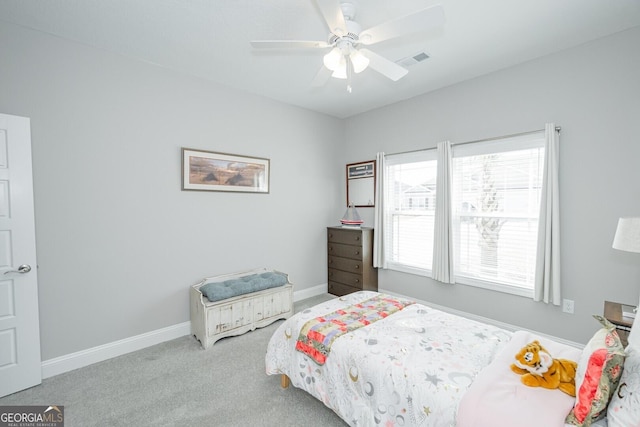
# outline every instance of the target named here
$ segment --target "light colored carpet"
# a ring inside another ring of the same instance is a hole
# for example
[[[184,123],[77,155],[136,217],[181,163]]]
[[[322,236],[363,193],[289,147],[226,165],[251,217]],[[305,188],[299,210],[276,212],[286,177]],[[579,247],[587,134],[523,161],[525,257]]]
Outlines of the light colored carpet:
[[[17,405],[64,405],[66,427],[111,426],[302,426],[342,427],[346,425],[334,412],[305,392],[294,387],[282,390],[279,376],[266,376],[264,359],[268,341],[282,320],[271,325],[236,337],[226,338],[215,343],[212,348],[205,351],[193,337],[187,336],[53,377],[45,379],[41,385],[0,399],[0,406]],[[328,294],[295,303],[296,312],[331,298]]]

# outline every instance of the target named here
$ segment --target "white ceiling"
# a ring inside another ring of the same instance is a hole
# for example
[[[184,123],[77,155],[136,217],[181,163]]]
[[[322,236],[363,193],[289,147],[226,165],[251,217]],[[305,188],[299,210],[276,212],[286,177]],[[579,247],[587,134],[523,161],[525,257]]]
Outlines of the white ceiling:
[[[347,93],[345,80],[332,79],[322,88],[312,88],[311,83],[322,64],[323,51],[257,51],[250,46],[250,40],[272,39],[285,40],[327,40],[328,30],[315,0],[3,0],[0,4],[0,19],[172,69],[238,89],[341,118],[347,117],[542,56],[640,25],[640,0],[355,0],[357,8],[356,20],[364,29],[436,4],[443,5],[446,21],[442,28],[380,43],[368,48],[393,61],[424,51],[431,56],[428,60],[409,67],[409,74],[395,83],[369,69],[353,77],[353,93]]]

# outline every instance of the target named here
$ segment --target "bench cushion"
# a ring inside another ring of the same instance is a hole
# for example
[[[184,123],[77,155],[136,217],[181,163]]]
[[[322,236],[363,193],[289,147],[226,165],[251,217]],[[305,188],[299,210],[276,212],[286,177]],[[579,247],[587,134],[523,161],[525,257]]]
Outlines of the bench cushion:
[[[283,274],[275,272],[264,272],[266,273],[255,274],[227,280],[222,282],[218,282],[206,283],[198,289],[212,302],[218,301],[249,293],[255,292],[279,286],[285,285],[288,281],[287,276]]]

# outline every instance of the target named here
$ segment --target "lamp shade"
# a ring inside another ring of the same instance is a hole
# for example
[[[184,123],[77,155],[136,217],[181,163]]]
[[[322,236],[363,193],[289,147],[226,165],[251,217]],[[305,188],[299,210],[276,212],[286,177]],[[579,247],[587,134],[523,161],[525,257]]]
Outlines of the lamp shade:
[[[640,217],[624,217],[619,219],[612,247],[619,250],[630,252],[640,253]]]
[[[347,79],[347,66],[346,57],[342,56],[340,60],[339,65],[337,68],[335,68],[332,74],[332,77],[340,79]]]
[[[365,70],[368,66],[370,61],[367,57],[357,50],[354,50],[350,55],[350,57],[353,67],[355,73],[359,73]]]
[[[341,58],[343,60],[343,55],[341,51],[338,47],[334,47],[332,50],[323,57],[323,62],[326,68],[334,72],[340,65]]]

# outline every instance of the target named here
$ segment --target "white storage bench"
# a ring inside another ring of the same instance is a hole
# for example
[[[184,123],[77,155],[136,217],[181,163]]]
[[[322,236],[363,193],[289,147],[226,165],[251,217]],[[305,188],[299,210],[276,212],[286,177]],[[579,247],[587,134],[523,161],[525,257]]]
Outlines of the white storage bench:
[[[225,337],[239,335],[268,325],[279,319],[287,319],[293,315],[293,286],[289,281],[288,275],[274,270],[262,269],[257,269],[249,271],[206,278],[191,287],[190,292],[191,332],[205,349],[209,348],[218,340]],[[276,287],[245,293],[248,289],[259,288],[270,284],[265,282],[277,283]],[[223,298],[215,301],[208,300],[207,293],[214,299]],[[282,281],[286,282],[280,285]]]

